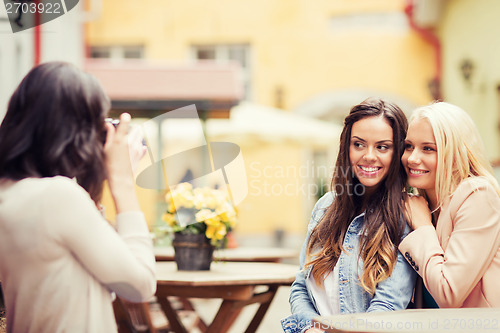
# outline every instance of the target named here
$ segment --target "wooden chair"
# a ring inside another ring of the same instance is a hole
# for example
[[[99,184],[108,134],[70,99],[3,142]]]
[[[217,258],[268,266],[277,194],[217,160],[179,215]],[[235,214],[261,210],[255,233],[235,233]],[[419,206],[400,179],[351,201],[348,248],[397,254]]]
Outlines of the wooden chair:
[[[164,313],[161,309],[159,304],[154,301],[147,303],[133,303],[117,297],[113,304],[117,324],[119,333],[154,333],[173,332]],[[195,326],[203,333],[208,327],[196,313],[188,300],[181,298],[175,298],[173,304],[175,304],[175,310],[190,332]]]
[[[149,333],[154,333],[169,332],[169,327],[166,317],[162,313],[157,311],[153,312],[151,311],[149,303],[133,303],[117,297],[113,304],[116,319],[119,333],[140,333],[144,332]]]

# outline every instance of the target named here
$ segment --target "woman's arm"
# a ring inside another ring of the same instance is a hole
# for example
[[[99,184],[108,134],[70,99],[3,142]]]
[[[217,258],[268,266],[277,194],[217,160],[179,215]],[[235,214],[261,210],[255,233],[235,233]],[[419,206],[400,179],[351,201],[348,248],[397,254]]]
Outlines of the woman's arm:
[[[440,307],[460,307],[471,291],[478,283],[498,250],[500,230],[500,200],[495,191],[487,186],[476,188],[468,185],[459,187],[451,200],[449,211],[442,211],[438,221],[437,226],[449,227],[453,229],[447,243],[446,250],[443,249],[435,229],[431,226],[420,227],[408,235],[400,245],[400,249],[409,261],[413,261],[427,288]]]
[[[152,241],[143,214],[139,211],[128,211],[117,215],[116,230],[103,218],[87,192],[73,181],[64,177],[56,177],[47,189],[46,194],[42,199],[44,210],[41,214],[42,221],[46,234],[69,251],[87,273],[120,296],[131,301],[147,301],[154,293],[156,288],[155,265],[155,260],[152,247]]]
[[[132,136],[134,140],[128,140],[127,135],[131,118],[129,114],[125,113],[120,116],[120,123],[116,130],[112,124],[106,123],[107,131],[107,136],[104,148],[106,156],[106,160],[108,175],[108,182],[111,194],[115,204],[117,213],[128,211],[138,211],[140,210],[135,190],[135,184],[133,174],[134,169],[137,165],[138,161],[144,156],[146,149],[139,138]]]
[[[300,269],[296,276],[296,279],[292,285],[289,299],[292,315],[282,320],[282,325],[285,332],[308,332],[307,329],[311,328],[312,322],[311,324],[312,318],[320,315],[314,305],[310,297],[306,284],[304,267],[306,262],[306,256],[309,237],[313,229],[321,218],[325,210],[333,201],[333,193],[330,192],[324,195],[316,204],[313,210],[311,219],[309,221],[307,234],[300,253],[299,259]]]
[[[296,280],[292,283],[289,299],[292,315],[286,318],[281,321],[285,333],[301,333],[306,332],[312,326],[312,318],[320,315],[314,306],[312,301],[309,296],[308,290],[306,284],[304,267],[307,248],[310,233],[315,224],[311,224],[312,220],[308,227],[307,235],[302,247],[299,258],[300,269],[296,275]]]
[[[313,317],[320,315],[313,304],[313,302],[309,296],[309,293],[306,284],[304,266],[309,236],[309,232],[303,244],[299,259],[300,269],[296,276],[296,280],[292,283],[289,299],[292,314],[294,314],[296,319],[301,323],[303,327],[306,327],[306,320],[308,325]]]

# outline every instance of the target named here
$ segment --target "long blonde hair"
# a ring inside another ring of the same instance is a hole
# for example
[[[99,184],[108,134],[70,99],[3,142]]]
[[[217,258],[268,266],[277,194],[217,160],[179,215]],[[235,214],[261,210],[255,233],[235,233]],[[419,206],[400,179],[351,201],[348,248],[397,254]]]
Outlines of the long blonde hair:
[[[493,170],[487,158],[482,140],[478,131],[472,119],[464,110],[457,106],[444,102],[439,102],[417,108],[412,114],[410,122],[416,119],[424,119],[428,121],[432,127],[437,147],[437,164],[435,188],[437,199],[438,207],[442,206],[445,201],[450,197],[464,179],[471,177],[483,177],[495,190],[500,196],[500,188],[496,179],[493,175]]]

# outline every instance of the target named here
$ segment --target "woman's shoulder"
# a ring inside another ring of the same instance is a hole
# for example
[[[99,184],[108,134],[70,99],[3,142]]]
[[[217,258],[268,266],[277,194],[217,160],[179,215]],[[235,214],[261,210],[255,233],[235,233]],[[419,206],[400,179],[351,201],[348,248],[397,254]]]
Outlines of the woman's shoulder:
[[[487,178],[478,176],[476,177],[470,177],[462,181],[454,192],[451,198],[450,202],[450,206],[454,206],[458,208],[464,201],[468,200],[472,200],[480,202],[482,201],[486,201],[496,206],[500,206],[500,198],[495,188]]]
[[[63,176],[55,176],[53,177],[30,178],[26,178],[18,182],[18,184],[22,184],[23,187],[39,188],[43,188],[44,190],[53,189],[69,189],[74,188],[79,186],[75,181],[67,177]]]
[[[478,176],[473,177],[469,177],[463,180],[458,186],[453,195],[453,196],[468,195],[474,192],[485,191],[485,193],[490,192],[497,193],[494,187],[491,183],[486,177]]]
[[[11,180],[7,181],[3,181],[0,187],[0,201],[4,209],[13,210],[23,210],[23,207],[29,207],[33,210],[40,209],[38,207],[45,209],[52,209],[49,207],[60,207],[83,197],[86,192],[74,181],[66,177],[59,176],[55,177],[27,178],[16,181]]]
[[[49,177],[45,179],[48,192],[54,197],[58,197],[62,200],[74,200],[79,198],[86,197],[90,198],[89,193],[79,185],[76,180],[63,176],[56,176],[54,177]]]
[[[53,176],[55,177],[51,177],[41,178],[42,181],[46,182],[47,186],[48,186],[56,188],[78,188],[80,187],[76,181],[76,180],[63,176]]]
[[[316,206],[316,208],[328,208],[333,202],[335,198],[335,193],[332,191],[326,193],[317,201]]]
[[[22,192],[28,192],[35,195],[40,194],[47,200],[69,200],[81,195],[85,190],[74,180],[64,176],[55,176],[53,177],[31,178],[27,178],[17,182],[17,185]]]
[[[311,222],[318,223],[322,217],[325,213],[328,208],[333,202],[335,197],[335,193],[333,192],[327,192],[317,201],[314,207],[312,215]]]
[[[51,188],[66,188],[71,186],[71,183],[76,184],[75,182],[66,177],[60,176],[53,177],[42,177],[38,178],[34,177],[30,177],[19,180],[15,180],[3,179],[0,182],[2,188],[16,192],[20,191],[26,194],[43,192]]]

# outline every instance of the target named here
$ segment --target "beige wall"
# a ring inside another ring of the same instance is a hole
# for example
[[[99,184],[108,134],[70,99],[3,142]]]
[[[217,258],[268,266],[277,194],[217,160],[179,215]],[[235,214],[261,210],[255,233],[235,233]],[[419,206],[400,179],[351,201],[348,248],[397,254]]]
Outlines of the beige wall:
[[[246,222],[239,225],[237,230],[246,233],[270,232],[278,228],[284,229],[292,232],[303,231],[304,224],[303,197],[295,191],[303,181],[300,177],[296,177],[294,172],[290,171],[290,167],[295,170],[303,162],[300,155],[300,148],[292,145],[283,145],[279,147],[280,154],[276,155],[276,146],[266,144],[259,147],[242,147],[242,151],[245,161],[249,190],[248,194],[244,201],[238,206],[239,218]],[[255,214],[255,212],[266,212],[262,214]]]
[[[445,100],[458,105],[466,110],[472,117],[476,123],[482,135],[490,159],[500,159],[499,132],[499,104],[497,88],[500,84],[500,21],[498,17],[500,10],[500,2],[496,0],[454,0],[448,1],[439,30],[443,48],[443,92]],[[466,82],[461,74],[460,65],[464,59],[470,59],[474,65],[474,69],[470,81]]]
[[[194,44],[249,43],[251,47],[253,100],[259,104],[274,105],[276,88],[282,87],[284,92],[284,109],[290,109],[319,94],[344,88],[372,90],[399,95],[417,104],[430,102],[426,84],[433,76],[434,65],[431,47],[407,27],[400,29],[382,29],[360,26],[344,29],[332,28],[330,18],[384,12],[403,14],[404,0],[317,0],[313,1],[299,0],[210,0],[206,1],[192,0],[177,1],[155,0],[144,2],[105,0],[100,20],[91,22],[87,30],[87,40],[90,45],[123,45],[144,44],[147,58],[182,62],[189,58],[190,46]]]

